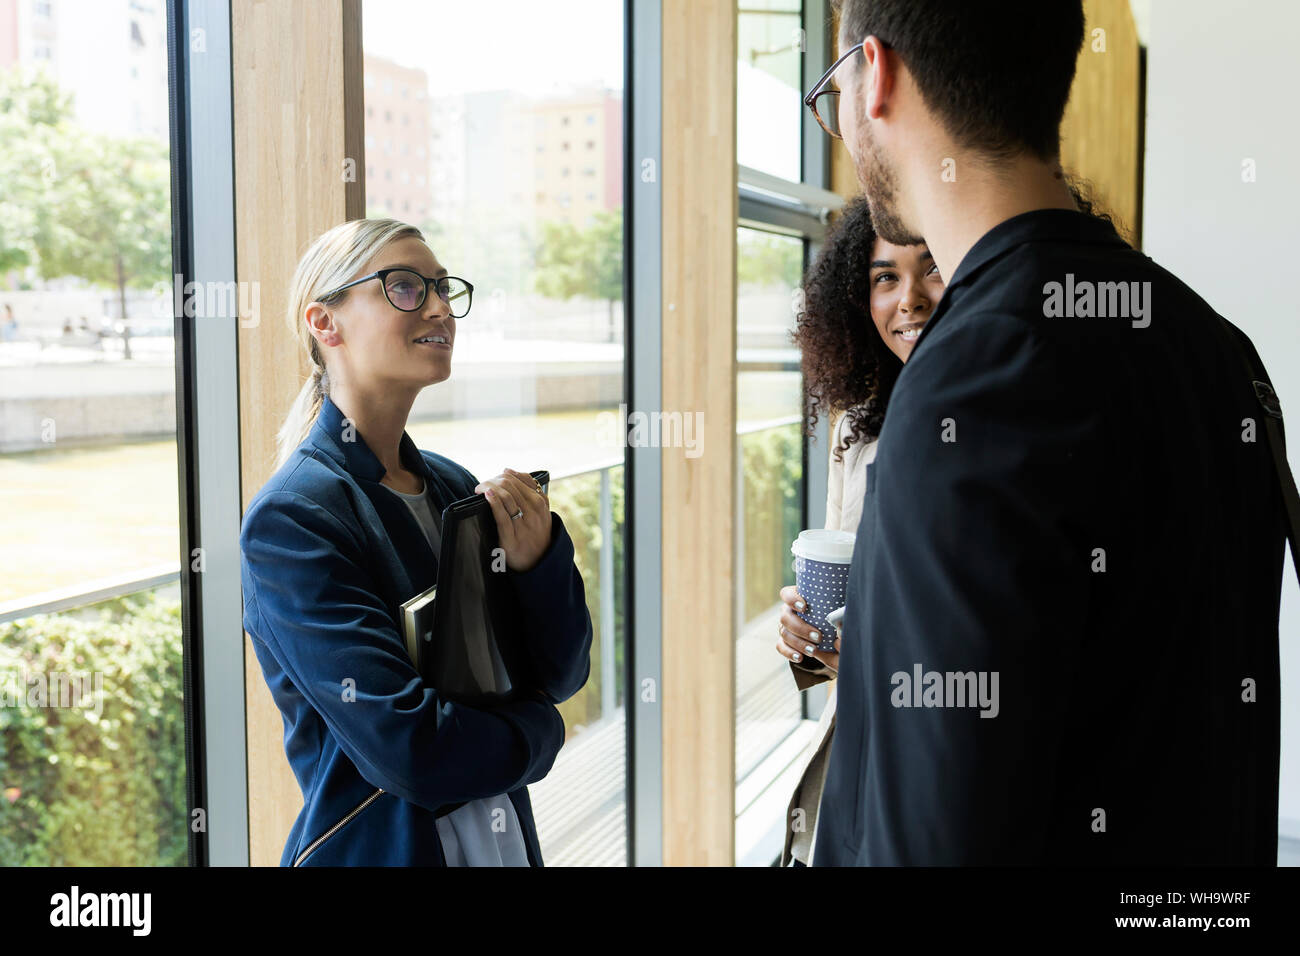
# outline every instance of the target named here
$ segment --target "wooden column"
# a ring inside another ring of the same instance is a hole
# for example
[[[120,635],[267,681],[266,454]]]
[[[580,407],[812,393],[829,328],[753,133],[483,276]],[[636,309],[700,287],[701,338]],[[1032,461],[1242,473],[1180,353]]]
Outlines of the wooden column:
[[[273,472],[276,433],[308,373],[308,363],[284,317],[288,284],[301,253],[320,233],[344,221],[364,216],[364,120],[360,0],[232,0],[231,19],[238,281],[258,283],[263,320],[255,327],[239,329],[241,489],[244,508]],[[284,754],[282,722],[246,633],[245,644],[250,862],[254,865],[277,865],[291,826],[302,805],[302,796]]]
[[[831,140],[831,180],[830,189],[847,200],[859,195],[862,191],[851,156],[843,140],[827,138]],[[830,62],[834,62],[841,55],[838,47],[839,23],[838,13],[831,9],[831,34],[832,41]]]
[[[1116,217],[1122,235],[1131,242],[1140,243],[1139,179],[1141,158],[1139,154],[1140,105],[1139,42],[1129,0],[1085,0],[1086,27],[1083,46],[1078,59],[1076,75],[1062,125],[1061,160],[1065,169],[1088,180],[1095,187],[1097,199]]]
[[[734,550],[736,406],[736,237],[738,206],[736,163],[736,90],[737,12],[729,0],[664,0],[662,18],[662,380],[663,412],[703,413],[703,454],[689,459],[681,447],[662,449],[662,572],[663,860],[666,865],[733,865],[734,859],[735,793],[735,679]]]

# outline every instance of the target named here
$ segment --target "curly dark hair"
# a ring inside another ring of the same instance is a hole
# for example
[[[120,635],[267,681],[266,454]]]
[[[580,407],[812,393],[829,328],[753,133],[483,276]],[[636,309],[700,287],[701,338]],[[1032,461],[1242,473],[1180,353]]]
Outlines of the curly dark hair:
[[[811,435],[823,409],[833,414],[844,409],[849,416],[849,431],[834,452],[837,460],[842,461],[842,454],[855,440],[878,437],[889,397],[903,362],[887,348],[870,317],[870,264],[876,238],[866,197],[860,196],[849,201],[824,241],[822,250],[808,270],[803,283],[803,308],[798,315],[792,339],[801,352],[805,391],[805,431]]]
[[[805,389],[805,432],[811,436],[823,410],[834,414],[843,409],[848,416],[846,435],[833,451],[839,462],[850,445],[859,440],[873,440],[879,436],[891,392],[903,363],[883,342],[870,316],[870,265],[876,237],[865,195],[850,200],[827,236],[819,256],[808,269],[803,282],[804,306],[798,316],[792,339],[801,352]],[[1094,185],[1078,175],[1065,174],[1064,179],[1080,211],[1111,224],[1119,233],[1119,225],[1097,197]]]

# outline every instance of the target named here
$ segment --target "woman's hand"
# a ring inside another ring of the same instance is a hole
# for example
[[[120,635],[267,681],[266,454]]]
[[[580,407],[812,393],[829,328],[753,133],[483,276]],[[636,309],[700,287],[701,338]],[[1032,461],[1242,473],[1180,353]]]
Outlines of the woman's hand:
[[[789,660],[798,663],[809,657],[819,661],[837,675],[840,643],[840,631],[838,627],[834,644],[836,651],[822,651],[817,647],[821,639],[819,633],[801,618],[797,616],[796,611],[806,610],[806,604],[794,585],[782,588],[780,595],[785,605],[780,618],[777,646],[778,651]]]
[[[507,569],[521,573],[533,569],[550,545],[552,523],[548,497],[541,493],[531,475],[507,468],[500,476],[480,482],[474,489],[475,493],[485,494],[494,514],[499,534],[499,543],[505,554]]]

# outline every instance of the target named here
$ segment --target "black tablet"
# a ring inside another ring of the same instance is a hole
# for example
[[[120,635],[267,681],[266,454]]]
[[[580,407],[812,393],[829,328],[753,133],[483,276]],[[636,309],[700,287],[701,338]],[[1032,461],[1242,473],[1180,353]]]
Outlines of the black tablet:
[[[421,649],[420,673],[443,697],[471,704],[513,700],[516,677],[527,672],[515,596],[508,582],[504,554],[498,551],[498,534],[490,503],[484,495],[476,494],[449,504],[442,513],[441,541],[432,632]],[[544,470],[530,473],[546,492],[549,485],[549,472]]]

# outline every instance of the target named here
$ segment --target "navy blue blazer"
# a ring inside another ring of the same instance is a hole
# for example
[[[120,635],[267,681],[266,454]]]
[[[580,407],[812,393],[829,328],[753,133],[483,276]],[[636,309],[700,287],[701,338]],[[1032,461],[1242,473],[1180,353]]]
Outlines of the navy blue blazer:
[[[1224,321],[1185,284],[1121,240],[1110,225],[1075,211],[1043,210],[1017,216],[988,231],[963,258],[896,383],[867,485],[848,586],[838,679],[837,725],[819,815],[813,864],[1276,865],[1281,699],[1278,620],[1284,547],[1283,508],[1255,394]]]
[[[407,654],[400,630],[400,604],[436,584],[437,558],[408,506],[379,483],[386,470],[328,397],[307,437],[257,494],[244,515],[240,536],[244,624],[283,720],[285,751],[303,793],[304,805],[290,832],[280,865],[446,865],[434,818],[472,799],[508,794],[523,828],[529,861],[543,865],[526,786],[547,775],[564,740],[564,723],[554,704],[575,695],[588,680],[593,630],[571,540],[559,516],[552,513],[552,544],[528,572],[507,572],[520,602],[522,644],[529,649],[533,673],[516,682],[546,695],[481,709],[447,701],[421,679]],[[477,478],[446,457],[418,449],[404,431],[400,446],[403,464],[428,482],[436,509],[472,494]]]

